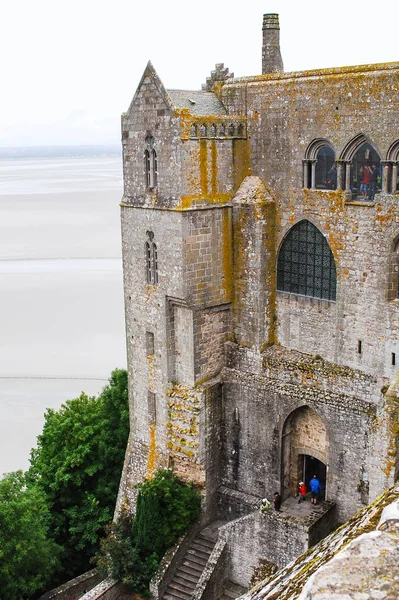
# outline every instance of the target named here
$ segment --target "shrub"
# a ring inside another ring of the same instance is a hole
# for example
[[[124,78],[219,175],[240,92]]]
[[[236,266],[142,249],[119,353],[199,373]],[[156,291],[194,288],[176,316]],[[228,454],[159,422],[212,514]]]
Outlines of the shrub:
[[[200,497],[193,486],[184,483],[168,470],[159,470],[151,480],[145,480],[140,486],[136,506],[136,512],[134,520],[123,510],[117,522],[108,527],[107,536],[101,543],[101,553],[98,559],[98,566],[104,574],[110,573],[113,577],[121,579],[134,591],[143,594],[147,594],[149,581],[155,572],[166,550],[173,545],[199,515],[200,511]]]

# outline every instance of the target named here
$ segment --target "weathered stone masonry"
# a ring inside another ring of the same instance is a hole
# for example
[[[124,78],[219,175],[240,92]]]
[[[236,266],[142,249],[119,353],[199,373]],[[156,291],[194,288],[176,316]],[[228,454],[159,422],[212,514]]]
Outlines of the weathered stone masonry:
[[[237,79],[219,64],[202,91],[166,90],[149,62],[127,113],[121,117],[124,162],[124,194],[121,205],[131,430],[119,502],[129,501],[133,510],[134,485],[162,465],[171,467],[182,477],[195,481],[204,491],[204,520],[216,519],[218,488],[260,499],[278,490],[286,497],[293,493],[302,472],[303,456],[317,459],[325,468],[325,496],[336,508],[337,521],[343,522],[392,484],[397,475],[398,405],[396,385],[391,385],[399,359],[398,245],[399,225],[397,173],[399,162],[399,63],[291,73],[282,72],[277,15],[265,15],[262,75]],[[324,296],[317,279],[324,268],[302,238],[292,252],[292,282],[306,273],[317,291],[305,294],[277,287],[277,260],[289,233],[302,221],[310,222],[331,251],[335,268],[333,297]],[[378,162],[377,194],[371,200],[360,197],[359,175],[372,159]],[[327,170],[334,163],[337,182],[327,187]],[[320,180],[323,159],[320,148],[333,157]],[[150,149],[154,158],[149,175],[146,154]],[[156,253],[146,254],[146,241],[155,244]]]

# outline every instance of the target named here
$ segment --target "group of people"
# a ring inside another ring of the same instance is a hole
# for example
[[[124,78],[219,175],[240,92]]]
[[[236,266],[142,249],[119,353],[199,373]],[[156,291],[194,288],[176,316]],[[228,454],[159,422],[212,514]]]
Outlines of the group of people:
[[[359,171],[359,190],[364,201],[373,201],[375,196],[377,179],[378,179],[379,171],[376,164],[372,163],[373,164],[367,164],[361,167]],[[337,164],[334,162],[328,171],[327,176],[327,189],[337,189]]]
[[[311,503],[316,505],[321,493],[322,486],[319,480],[316,475],[313,475],[312,479],[310,480],[309,485],[311,492]],[[298,504],[299,504],[306,499],[307,490],[305,483],[301,481],[298,487]]]
[[[316,505],[319,499],[322,490],[322,486],[319,480],[315,474],[309,482],[309,486],[311,493],[311,504]],[[301,481],[298,486],[298,504],[299,504],[306,499],[307,489],[305,483]],[[281,495],[277,492],[274,493],[273,502],[274,510],[280,511],[282,500]],[[270,506],[270,502],[265,498],[262,503],[262,508],[267,510]]]

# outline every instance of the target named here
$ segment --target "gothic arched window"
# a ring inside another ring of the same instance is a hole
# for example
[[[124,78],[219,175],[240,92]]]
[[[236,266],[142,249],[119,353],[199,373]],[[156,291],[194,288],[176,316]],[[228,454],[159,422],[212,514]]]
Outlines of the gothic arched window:
[[[330,248],[323,234],[309,221],[303,220],[293,226],[284,239],[279,251],[277,267],[277,290],[329,300],[336,300],[336,270],[334,258]]]
[[[158,258],[157,247],[154,241],[154,235],[152,231],[147,231],[148,238],[145,244],[146,271],[147,284],[158,284]]]
[[[318,189],[336,189],[337,185],[337,174],[334,150],[328,146],[323,146],[317,151],[315,170],[315,187]]]
[[[335,160],[335,152],[331,144],[327,139],[321,138],[317,138],[312,141],[307,148],[303,162],[303,187],[313,189],[337,189],[337,166]]]
[[[144,153],[144,163],[146,179],[146,184],[148,188],[152,189],[157,186],[157,155],[155,149],[153,148],[154,142],[154,137],[147,137],[146,140],[147,147]]]

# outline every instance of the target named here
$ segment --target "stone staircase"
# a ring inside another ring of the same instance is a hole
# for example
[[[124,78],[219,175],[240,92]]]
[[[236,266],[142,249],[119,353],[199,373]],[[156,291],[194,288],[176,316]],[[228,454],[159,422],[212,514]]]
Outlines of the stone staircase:
[[[163,596],[163,600],[189,600],[192,596],[196,586],[205,567],[216,542],[215,536],[209,531],[206,528],[195,537],[189,546],[180,564],[174,573],[171,581],[168,585]]]

